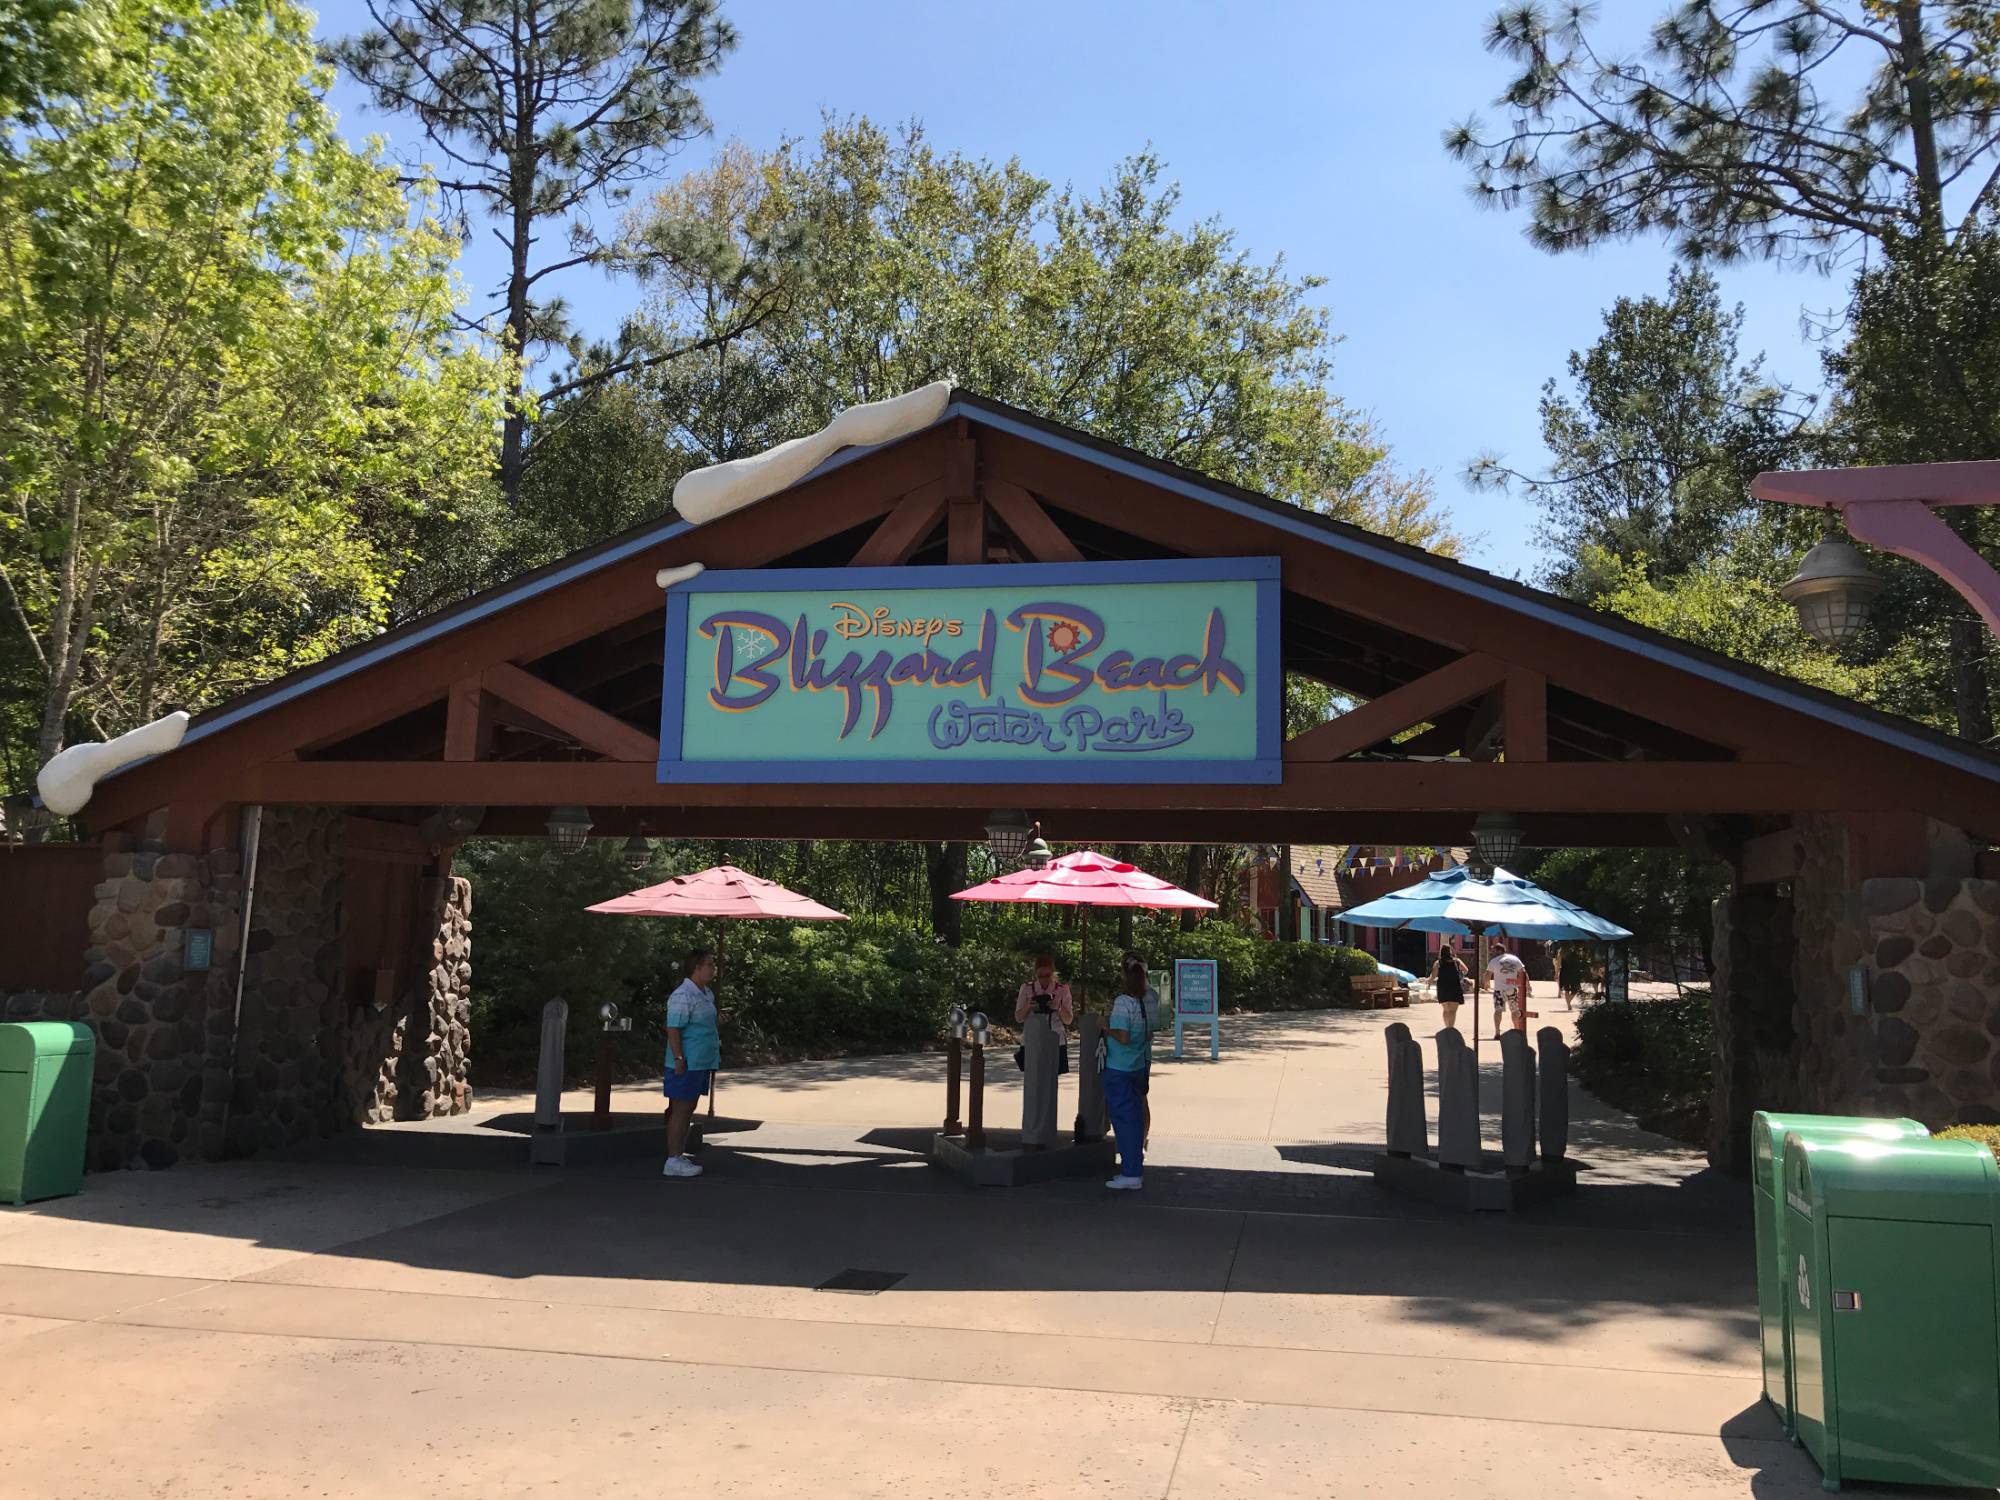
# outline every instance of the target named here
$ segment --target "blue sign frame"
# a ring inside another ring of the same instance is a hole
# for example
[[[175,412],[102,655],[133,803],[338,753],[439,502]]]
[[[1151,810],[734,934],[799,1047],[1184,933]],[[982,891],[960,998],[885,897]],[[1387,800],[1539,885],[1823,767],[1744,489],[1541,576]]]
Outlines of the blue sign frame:
[[[1280,634],[1279,558],[1253,557],[1082,564],[1011,564],[708,571],[667,591],[660,745],[657,779],[662,783],[1020,783],[1277,784],[1281,782],[1283,681]],[[1256,675],[1255,757],[1246,759],[1150,761],[1131,757],[1041,762],[970,757],[860,761],[831,759],[686,760],[681,757],[690,608],[695,595],[729,592],[1004,587],[1047,588],[1158,582],[1251,581],[1256,587],[1257,626],[1252,658]]]
[[[1174,962],[1175,1059],[1183,1058],[1185,1032],[1192,1027],[1207,1027],[1209,1034],[1209,1054],[1211,1062],[1219,1060],[1220,1002],[1218,960],[1176,958]],[[1183,996],[1189,980],[1195,980],[1193,988],[1206,991],[1205,1008],[1190,1012],[1183,1010]]]

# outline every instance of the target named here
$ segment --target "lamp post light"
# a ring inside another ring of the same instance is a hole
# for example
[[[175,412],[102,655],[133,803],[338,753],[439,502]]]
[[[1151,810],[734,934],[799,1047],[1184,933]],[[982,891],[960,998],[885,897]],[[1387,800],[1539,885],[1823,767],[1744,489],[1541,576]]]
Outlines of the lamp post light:
[[[1830,644],[1850,638],[1866,618],[1868,606],[1880,585],[1834,527],[1832,512],[1837,511],[1849,534],[1870,546],[1912,560],[1940,577],[1967,601],[1992,632],[2000,636],[2000,574],[1936,512],[1943,508],[2000,505],[2000,461],[1985,460],[1827,470],[1775,471],[1759,474],[1750,487],[1753,498],[1828,511],[1828,534],[1807,556],[1798,574],[1781,591],[1809,632]]]
[[[582,806],[566,805],[552,808],[545,825],[558,851],[565,854],[574,854],[583,850],[593,825],[588,809]]]
[[[968,1021],[972,1042],[970,1065],[970,1094],[965,1142],[969,1150],[977,1151],[986,1149],[986,1137],[983,1120],[983,1096],[985,1077],[985,1046],[989,1033],[988,1019],[983,1012],[973,1012]]]
[[[998,809],[989,814],[985,829],[989,850],[997,866],[1004,872],[1018,868],[1029,841],[1033,828],[1025,814],[1017,809]]]
[[[1884,586],[1884,581],[1871,570],[1858,550],[1846,538],[1832,508],[1828,508],[1823,538],[1806,554],[1796,574],[1778,592],[1794,609],[1800,624],[1813,638],[1827,646],[1838,647],[1855,638],[1866,625],[1875,598]]]
[[[1522,841],[1522,833],[1518,823],[1511,814],[1500,812],[1481,813],[1474,821],[1472,832],[1476,862],[1485,873],[1482,878],[1490,879],[1493,871],[1513,862],[1518,855]]]
[[[1050,848],[1041,836],[1040,825],[1037,821],[1032,826],[1031,836],[1022,853],[1022,861],[1026,867],[1039,871],[1046,868],[1052,859]]]
[[[963,1043],[968,1027],[967,1013],[963,1007],[955,1006],[950,1013],[950,1030],[947,1045],[947,1094],[945,1118],[941,1132],[945,1136],[963,1135],[965,1127],[959,1121]]]

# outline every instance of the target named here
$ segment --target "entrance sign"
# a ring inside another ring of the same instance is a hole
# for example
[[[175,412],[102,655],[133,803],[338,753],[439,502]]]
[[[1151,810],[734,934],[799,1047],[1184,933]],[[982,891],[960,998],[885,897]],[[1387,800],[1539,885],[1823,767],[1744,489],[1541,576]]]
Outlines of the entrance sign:
[[[668,592],[660,782],[1018,782],[1279,783],[1282,775],[1278,560],[1233,558],[1131,563],[710,571]]]
[[[1178,1060],[1183,1056],[1185,1030],[1191,1025],[1208,1027],[1210,1060],[1219,1060],[1219,989],[1217,960],[1175,959],[1174,966],[1175,1047],[1173,1056]]]

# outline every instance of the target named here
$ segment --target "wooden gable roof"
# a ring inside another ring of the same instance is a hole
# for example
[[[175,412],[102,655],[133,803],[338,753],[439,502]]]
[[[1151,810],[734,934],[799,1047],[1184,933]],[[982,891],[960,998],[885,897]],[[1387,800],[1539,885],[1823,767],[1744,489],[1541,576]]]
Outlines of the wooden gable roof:
[[[2000,837],[2000,759],[1985,750],[1498,576],[1159,461],[963,391],[932,428],[887,445],[841,453],[789,490],[699,527],[667,518],[586,549],[200,714],[179,750],[107,780],[86,816],[97,826],[119,825],[172,805],[185,829],[233,802],[343,804],[413,820],[441,804],[485,807],[485,832],[532,832],[552,802],[591,805],[602,829],[739,836],[976,837],[987,807],[1032,803],[1065,837],[1297,841],[1347,836],[1439,845],[1462,842],[1473,811],[1516,810],[1534,843],[1655,843],[1688,836],[1694,820],[1830,811],[1908,832],[1917,816]],[[663,633],[657,570],[697,561],[713,568],[1140,559],[1276,555],[1282,561],[1284,665],[1367,702],[1289,743],[1281,787],[1042,787],[660,786],[654,773]]]

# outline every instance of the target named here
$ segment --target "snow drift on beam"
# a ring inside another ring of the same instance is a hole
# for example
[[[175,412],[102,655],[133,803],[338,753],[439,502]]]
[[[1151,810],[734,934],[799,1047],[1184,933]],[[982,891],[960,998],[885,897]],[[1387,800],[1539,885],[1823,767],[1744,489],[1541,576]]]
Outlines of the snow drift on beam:
[[[46,809],[60,816],[74,815],[87,805],[99,780],[128,765],[178,747],[189,723],[189,714],[177,711],[106,742],[86,742],[59,751],[40,771],[36,785]]]
[[[691,471],[678,481],[673,492],[674,507],[681,517],[694,524],[705,524],[792,486],[842,447],[878,445],[923,430],[938,421],[948,403],[952,385],[949,380],[936,382],[900,396],[848,408],[817,433],[781,443],[761,453]]]

